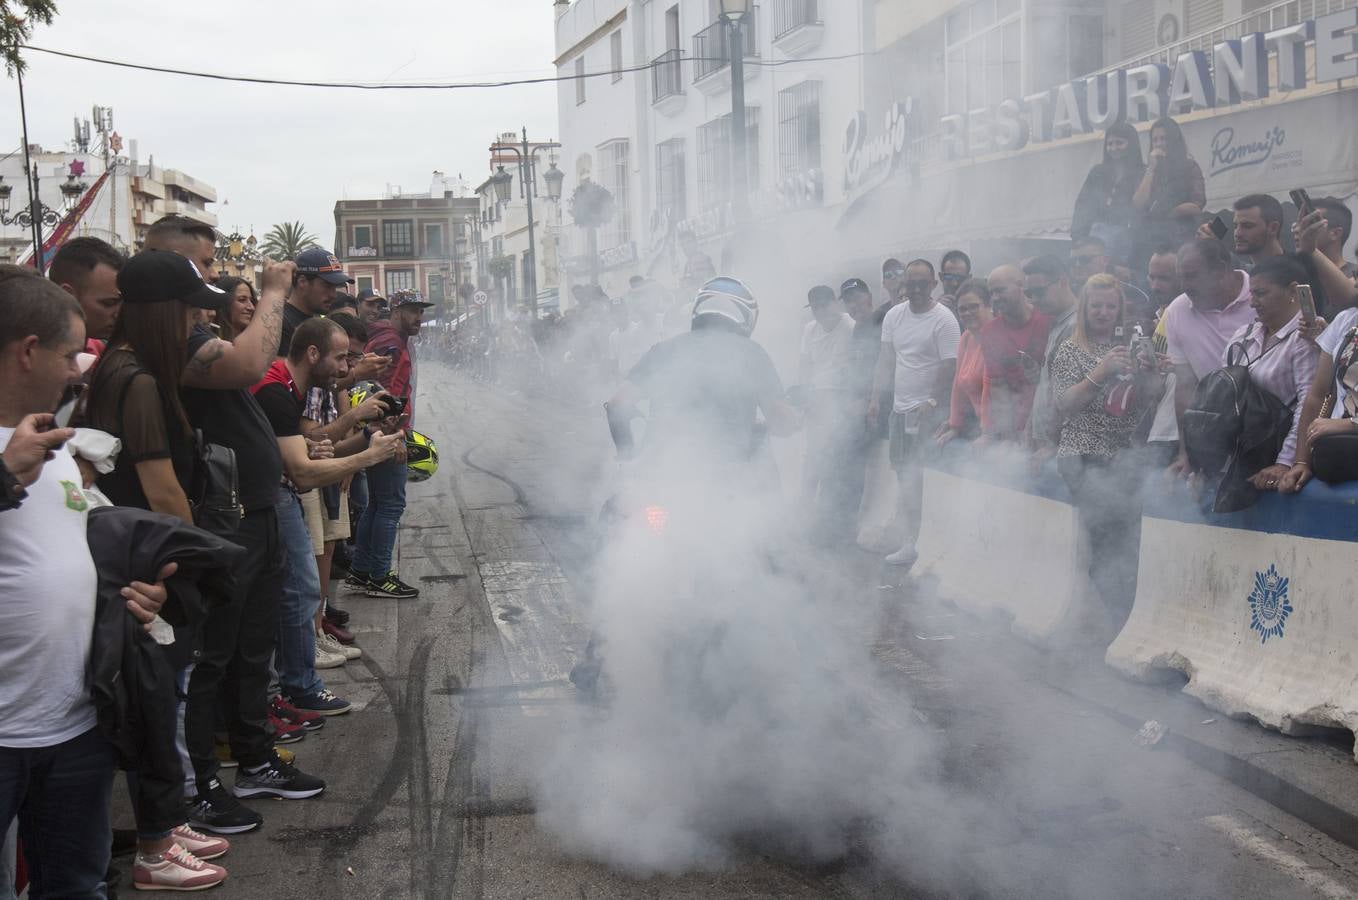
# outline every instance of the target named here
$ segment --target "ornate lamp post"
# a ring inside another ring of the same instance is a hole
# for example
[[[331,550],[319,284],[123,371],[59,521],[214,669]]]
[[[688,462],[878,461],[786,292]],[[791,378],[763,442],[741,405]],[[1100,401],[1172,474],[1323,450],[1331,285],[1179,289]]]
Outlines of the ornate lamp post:
[[[535,176],[536,154],[542,150],[559,148],[561,144],[553,143],[543,144],[530,148],[525,126],[522,132],[522,149],[509,145],[493,145],[490,152],[511,151],[518,157],[521,195],[526,199],[528,224],[529,256],[526,284],[532,319],[536,321],[538,313],[536,275],[537,259],[533,199],[536,193],[536,180]],[[564,175],[552,162],[543,177],[546,184],[549,199],[556,203],[560,200]],[[508,202],[510,189],[513,178],[501,164],[491,180],[500,204]]]
[[[743,222],[748,216],[748,172],[746,156],[746,119],[743,62],[744,55],[743,22],[750,9],[750,0],[719,0],[720,14],[729,27],[728,44],[730,59],[732,90],[732,181],[734,213],[737,222]]]

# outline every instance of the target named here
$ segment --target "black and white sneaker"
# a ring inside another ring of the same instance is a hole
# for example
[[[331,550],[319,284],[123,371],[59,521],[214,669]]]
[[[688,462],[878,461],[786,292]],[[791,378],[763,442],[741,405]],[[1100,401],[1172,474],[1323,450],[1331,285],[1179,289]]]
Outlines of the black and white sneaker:
[[[366,592],[367,597],[401,599],[412,599],[419,596],[419,590],[403,582],[392,572],[384,576],[371,578],[367,587]]]
[[[366,591],[371,586],[371,579],[367,574],[351,570],[347,577],[344,578],[343,585],[346,590],[358,592]]]
[[[304,774],[294,766],[282,760],[275,754],[268,764],[252,771],[242,767],[238,770],[233,792],[236,797],[267,797],[283,799],[304,799],[316,796],[324,791],[325,783],[321,779]]]
[[[210,783],[208,791],[186,801],[186,816],[188,824],[194,829],[219,834],[237,834],[253,830],[263,824],[262,816],[238,802],[215,777]]]

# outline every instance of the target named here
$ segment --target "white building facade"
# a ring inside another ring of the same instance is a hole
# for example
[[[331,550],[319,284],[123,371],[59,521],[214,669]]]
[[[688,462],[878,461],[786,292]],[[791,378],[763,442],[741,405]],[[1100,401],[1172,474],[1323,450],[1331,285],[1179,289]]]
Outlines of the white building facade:
[[[558,3],[557,38],[560,122],[566,197],[583,179],[591,179],[613,193],[618,213],[598,234],[599,282],[610,297],[624,293],[630,276],[641,275],[675,286],[685,261],[679,247],[681,236],[692,234],[718,265],[736,229],[732,191],[730,31],[719,19],[716,0],[578,0],[568,6]],[[792,229],[802,220],[832,224],[846,198],[843,126],[863,107],[860,51],[871,5],[858,0],[765,0],[752,6],[744,24],[745,109],[750,218],[739,230]],[[567,211],[563,224],[563,280],[569,285],[585,282],[593,275],[584,231],[574,226]]]

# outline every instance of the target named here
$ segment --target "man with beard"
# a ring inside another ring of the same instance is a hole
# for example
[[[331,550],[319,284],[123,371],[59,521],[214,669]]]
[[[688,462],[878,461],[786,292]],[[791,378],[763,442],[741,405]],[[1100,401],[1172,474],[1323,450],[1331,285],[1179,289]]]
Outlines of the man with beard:
[[[48,274],[49,278],[77,300],[86,318],[87,351],[99,353],[110,336],[122,305],[122,297],[117,285],[117,274],[125,262],[125,257],[108,243],[93,237],[77,237],[62,245],[53,258]]]
[[[1284,251],[1280,240],[1284,219],[1284,213],[1281,203],[1275,198],[1266,194],[1254,194],[1240,198],[1234,205],[1234,251],[1237,256],[1248,258],[1250,270],[1268,257],[1281,255]]]
[[[368,503],[358,524],[353,557],[346,586],[375,598],[406,599],[417,597],[420,591],[398,578],[391,565],[398,527],[406,506],[406,462],[403,440],[392,458],[367,470]],[[433,305],[411,292],[402,292],[391,297],[391,319],[371,324],[366,352],[387,355],[393,362],[378,377],[378,381],[396,400],[404,402],[403,425],[413,427],[417,375],[414,352],[408,341],[420,332],[423,311]],[[395,433],[403,434],[401,427]]]
[[[311,317],[327,313],[335,299],[339,287],[353,281],[344,272],[342,266],[334,256],[321,248],[311,248],[298,254],[294,262],[296,266],[291,292],[283,311],[284,320],[278,353],[280,358],[288,353],[294,331],[302,322]]]

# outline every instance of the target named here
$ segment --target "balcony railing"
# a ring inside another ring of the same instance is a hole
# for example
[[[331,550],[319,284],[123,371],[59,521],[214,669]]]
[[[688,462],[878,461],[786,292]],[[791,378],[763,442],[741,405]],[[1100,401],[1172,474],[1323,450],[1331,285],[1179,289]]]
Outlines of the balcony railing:
[[[774,0],[772,19],[773,39],[777,41],[799,28],[823,24],[819,12],[820,0]]]
[[[1099,73],[1151,64],[1162,63],[1172,66],[1183,53],[1199,50],[1210,52],[1216,44],[1229,40],[1234,40],[1255,32],[1265,33],[1356,6],[1358,0],[1283,0],[1207,31],[1201,32],[1138,57],[1122,61],[1104,69]]]
[[[652,64],[652,103],[657,103],[669,97],[684,94],[684,84],[682,76],[682,65],[683,53],[681,49],[674,48],[657,57]]]
[[[723,21],[718,21],[694,35],[694,84],[728,67],[730,63],[730,27]],[[759,8],[754,6],[743,22],[744,56],[748,58],[758,58],[758,44],[755,24],[758,16]]]

